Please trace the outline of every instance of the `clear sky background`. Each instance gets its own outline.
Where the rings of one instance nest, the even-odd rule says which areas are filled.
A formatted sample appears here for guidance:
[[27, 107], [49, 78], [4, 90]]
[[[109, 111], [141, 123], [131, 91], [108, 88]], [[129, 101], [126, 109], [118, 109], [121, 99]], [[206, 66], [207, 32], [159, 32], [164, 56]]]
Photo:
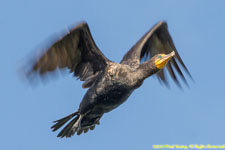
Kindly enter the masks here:
[[[225, 59], [225, 1], [195, 0], [184, 1], [176, 0], [158, 0], [152, 1], [148, 0], [138, 1], [124, 0], [102, 1], [84, 0], [6, 0], [0, 0], [0, 71], [0, 149], [5, 150], [82, 150], [94, 149], [103, 150], [127, 149], [131, 150], [144, 149], [152, 149], [152, 144], [225, 144]], [[124, 54], [147, 31], [158, 21], [166, 20], [177, 49], [186, 65], [189, 69], [195, 81], [188, 80], [190, 88], [185, 87], [181, 90], [170, 80], [171, 89], [160, 85], [155, 77], [148, 78], [144, 84], [129, 97], [128, 101], [115, 110], [105, 115], [101, 120], [101, 124], [87, 134], [61, 139], [56, 137], [57, 133], [51, 132], [52, 121], [56, 120], [77, 110], [80, 102], [86, 90], [81, 88], [81, 82], [68, 74], [33, 88], [26, 85], [19, 77], [17, 73], [18, 68], [32, 56], [49, 39], [70, 25], [78, 23], [83, 20], [87, 21], [96, 43], [105, 55], [110, 59], [119, 62]]]

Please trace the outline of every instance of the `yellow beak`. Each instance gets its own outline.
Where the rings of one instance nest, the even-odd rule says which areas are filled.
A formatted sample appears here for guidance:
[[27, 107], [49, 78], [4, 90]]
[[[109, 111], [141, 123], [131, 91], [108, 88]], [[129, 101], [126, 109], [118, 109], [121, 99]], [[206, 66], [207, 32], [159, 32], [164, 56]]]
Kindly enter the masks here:
[[158, 58], [155, 62], [156, 67], [159, 69], [161, 69], [165, 67], [167, 63], [175, 54], [174, 50], [173, 52], [170, 53], [166, 55], [162, 55], [162, 58]]

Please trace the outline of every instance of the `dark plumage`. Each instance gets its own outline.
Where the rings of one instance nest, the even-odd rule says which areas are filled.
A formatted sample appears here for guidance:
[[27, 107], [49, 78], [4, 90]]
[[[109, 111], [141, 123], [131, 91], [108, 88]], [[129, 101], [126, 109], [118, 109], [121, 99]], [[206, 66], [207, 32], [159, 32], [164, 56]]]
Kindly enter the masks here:
[[[74, 113], [54, 122], [56, 123], [51, 127], [53, 131], [56, 131], [70, 120], [71, 120], [61, 131], [58, 135], [58, 137], [71, 137], [74, 133], [81, 134], [82, 132], [86, 133], [89, 129], [93, 130], [96, 124], [99, 124], [99, 121], [104, 114], [114, 109], [124, 102], [136, 88], [140, 87], [146, 78], [156, 73], [160, 81], [168, 85], [168, 81], [165, 77], [165, 72], [163, 68], [165, 65], [170, 75], [179, 87], [180, 86], [179, 82], [174, 72], [174, 68], [186, 84], [188, 83], [178, 65], [178, 62], [188, 74], [191, 78], [191, 76], [179, 55], [174, 45], [171, 37], [168, 31], [166, 22], [159, 22], [140, 39], [125, 55], [120, 63], [113, 62], [106, 58], [96, 45], [92, 37], [89, 29], [87, 23], [80, 23], [61, 39], [57, 41], [39, 58], [37, 60], [26, 75], [30, 78], [36, 74], [43, 75], [47, 72], [56, 70], [58, 68], [68, 68], [77, 77], [84, 82], [82, 88], [89, 88], [80, 104], [79, 109]], [[144, 63], [140, 63], [143, 59]]]

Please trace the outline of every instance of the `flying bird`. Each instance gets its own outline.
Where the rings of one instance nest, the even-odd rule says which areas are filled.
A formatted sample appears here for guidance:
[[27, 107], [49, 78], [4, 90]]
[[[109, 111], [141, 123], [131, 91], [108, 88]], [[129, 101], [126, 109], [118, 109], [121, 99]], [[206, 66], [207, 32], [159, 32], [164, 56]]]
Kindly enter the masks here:
[[51, 127], [52, 131], [55, 131], [64, 126], [64, 128], [58, 133], [57, 137], [72, 137], [76, 132], [79, 136], [82, 132], [86, 133], [89, 129], [93, 130], [100, 122], [101, 117], [106, 113], [116, 108], [127, 100], [134, 90], [141, 86], [145, 79], [155, 74], [162, 83], [168, 86], [168, 80], [165, 75], [165, 69], [167, 69], [171, 77], [180, 88], [181, 86], [174, 71], [175, 70], [182, 80], [187, 84], [185, 77], [180, 68], [181, 66], [186, 72], [191, 79], [191, 75], [178, 53], [175, 47], [172, 39], [168, 31], [168, 26], [166, 22], [161, 21], [156, 24], [125, 54], [120, 63], [113, 62], [104, 56], [95, 43], [91, 34], [87, 23], [83, 22], [72, 28], [60, 39], [51, 44], [51, 46], [39, 57], [35, 60], [27, 74], [28, 78], [34, 77], [34, 75], [44, 76], [47, 72], [52, 72], [58, 69], [63, 69], [67, 68], [79, 79], [84, 82], [82, 87], [88, 89], [81, 102], [77, 111], [61, 119], [54, 121], [55, 124]]

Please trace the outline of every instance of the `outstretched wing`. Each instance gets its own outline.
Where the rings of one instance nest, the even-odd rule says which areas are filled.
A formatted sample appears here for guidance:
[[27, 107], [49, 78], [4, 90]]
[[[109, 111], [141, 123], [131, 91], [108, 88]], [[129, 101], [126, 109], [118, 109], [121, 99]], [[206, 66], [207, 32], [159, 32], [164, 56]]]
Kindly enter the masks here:
[[[168, 63], [166, 67], [170, 75], [178, 86], [180, 87], [180, 84], [174, 72], [174, 68], [176, 70], [186, 84], [187, 84], [186, 80], [179, 66], [178, 65], [178, 61], [180, 64], [191, 78], [191, 75], [182, 60], [177, 51], [175, 47], [172, 39], [168, 31], [168, 27], [166, 22], [159, 22], [154, 26], [126, 53], [121, 62], [122, 64], [126, 64], [132, 66], [138, 66], [142, 60], [146, 61], [148, 59], [152, 57], [157, 54], [163, 53], [168, 54], [173, 51], [175, 51], [175, 55]], [[157, 75], [158, 79], [167, 85], [168, 85], [168, 82], [165, 76], [165, 69], [164, 69], [157, 73]]]
[[58, 67], [60, 69], [64, 68], [68, 68], [76, 76], [82, 81], [88, 81], [88, 84], [85, 84], [84, 87], [89, 87], [93, 82], [91, 81], [97, 74], [105, 69], [108, 60], [97, 47], [92, 37], [87, 23], [83, 22], [85, 23], [81, 23], [71, 30], [61, 39], [52, 44], [49, 49], [47, 49], [41, 57], [37, 59], [27, 74], [28, 77], [34, 74], [44, 75], [47, 72], [55, 71]]

